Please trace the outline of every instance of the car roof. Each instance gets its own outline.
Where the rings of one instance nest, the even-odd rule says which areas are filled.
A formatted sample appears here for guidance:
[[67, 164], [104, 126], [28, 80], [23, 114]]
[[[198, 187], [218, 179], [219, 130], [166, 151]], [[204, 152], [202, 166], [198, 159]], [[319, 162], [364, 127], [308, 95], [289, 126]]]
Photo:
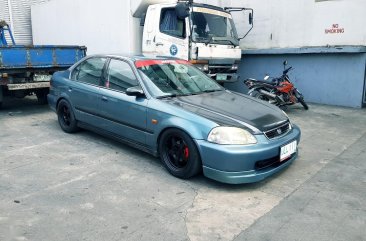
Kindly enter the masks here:
[[129, 60], [134, 62], [140, 60], [175, 60], [179, 58], [164, 56], [153, 56], [137, 55], [119, 54], [95, 54], [93, 55], [88, 55], [88, 57], [103, 57], [116, 58], [120, 58], [129, 59]]

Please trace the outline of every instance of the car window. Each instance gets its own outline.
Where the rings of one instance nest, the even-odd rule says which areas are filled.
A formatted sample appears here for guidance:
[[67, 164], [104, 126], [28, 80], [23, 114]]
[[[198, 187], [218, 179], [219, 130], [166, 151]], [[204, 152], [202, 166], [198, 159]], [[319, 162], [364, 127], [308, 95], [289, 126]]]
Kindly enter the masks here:
[[128, 63], [125, 62], [120, 60], [112, 59], [110, 62], [108, 70], [107, 79], [106, 84], [105, 82], [105, 87], [115, 90], [122, 91], [124, 92], [127, 88], [139, 85], [135, 75], [134, 75], [133, 71]]
[[161, 13], [160, 24], [160, 32], [161, 32], [165, 34], [182, 38], [185, 38], [185, 20], [183, 19], [179, 19], [174, 8], [164, 8]]
[[72, 79], [75, 80], [95, 85], [99, 85], [100, 80], [102, 75], [103, 68], [106, 61], [106, 58], [101, 58], [97, 57], [99, 58], [92, 58], [88, 59], [83, 62], [78, 66], [75, 68], [71, 76]]

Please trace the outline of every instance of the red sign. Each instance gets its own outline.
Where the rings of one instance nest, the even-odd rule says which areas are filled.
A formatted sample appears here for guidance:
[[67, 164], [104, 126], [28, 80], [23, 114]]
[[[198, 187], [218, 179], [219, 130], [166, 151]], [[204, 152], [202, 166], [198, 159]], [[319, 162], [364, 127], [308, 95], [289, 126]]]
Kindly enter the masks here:
[[344, 32], [344, 28], [340, 28], [339, 24], [332, 24], [331, 28], [327, 29], [325, 29], [325, 34], [343, 34]]

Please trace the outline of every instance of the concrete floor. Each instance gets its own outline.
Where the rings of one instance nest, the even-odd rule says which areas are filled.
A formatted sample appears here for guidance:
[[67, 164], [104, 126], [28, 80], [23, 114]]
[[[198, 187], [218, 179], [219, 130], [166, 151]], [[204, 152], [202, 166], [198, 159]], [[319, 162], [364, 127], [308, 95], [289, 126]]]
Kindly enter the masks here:
[[227, 185], [218, 183], [201, 176], [188, 180], [180, 180], [169, 175], [158, 159], [119, 143], [86, 131], [68, 135], [59, 128], [55, 114], [45, 106], [38, 106], [34, 97], [5, 103], [0, 115], [0, 240], [144, 240], [190, 241], [244, 240], [366, 240], [366, 171], [366, 109], [353, 109], [314, 105], [310, 105], [310, 111], [305, 111], [299, 106], [290, 107], [287, 111], [293, 122], [299, 125], [302, 130], [302, 140], [299, 147], [299, 157], [288, 169], [260, 183], [247, 185]]

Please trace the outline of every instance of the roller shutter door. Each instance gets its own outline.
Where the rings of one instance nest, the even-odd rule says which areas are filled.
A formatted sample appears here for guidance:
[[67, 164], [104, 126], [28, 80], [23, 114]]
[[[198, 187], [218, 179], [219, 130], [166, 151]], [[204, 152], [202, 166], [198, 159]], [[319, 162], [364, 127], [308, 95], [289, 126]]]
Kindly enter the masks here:
[[31, 17], [31, 5], [38, 4], [49, 0], [0, 0], [0, 19], [4, 19], [11, 27], [16, 44], [21, 45], [28, 45], [32, 44], [32, 40]]

